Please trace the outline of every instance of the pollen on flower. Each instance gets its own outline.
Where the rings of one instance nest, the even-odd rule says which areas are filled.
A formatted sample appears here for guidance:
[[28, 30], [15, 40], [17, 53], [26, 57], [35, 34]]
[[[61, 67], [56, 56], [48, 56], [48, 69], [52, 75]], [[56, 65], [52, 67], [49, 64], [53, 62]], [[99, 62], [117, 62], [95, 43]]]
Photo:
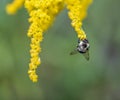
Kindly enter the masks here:
[[28, 73], [30, 78], [33, 82], [37, 82], [38, 78], [38, 74], [37, 76], [36, 73], [34, 69], [32, 70], [28, 70]]
[[6, 9], [8, 14], [14, 14], [24, 3], [24, 5], [28, 12], [30, 17], [28, 21], [29, 21], [30, 24], [27, 35], [31, 39], [30, 48], [30, 56], [31, 56], [29, 65], [29, 69], [28, 71], [29, 77], [33, 82], [37, 82], [38, 80], [38, 75], [36, 74], [36, 70], [41, 63], [41, 61], [39, 55], [41, 51], [41, 48], [40, 43], [42, 42], [43, 38], [44, 32], [50, 27], [58, 13], [63, 9], [66, 7], [67, 7], [68, 11], [68, 15], [71, 20], [72, 20], [71, 24], [77, 33], [79, 39], [82, 40], [86, 39], [87, 38], [85, 33], [83, 29], [82, 28], [82, 22], [83, 20], [86, 16], [87, 9], [89, 5], [92, 1], [93, 0], [14, 0], [12, 4], [7, 5]]
[[6, 7], [6, 10], [8, 14], [15, 14], [18, 9], [21, 8], [21, 7], [24, 3], [25, 0], [14, 0], [10, 5], [9, 3]]
[[82, 40], [86, 39], [86, 35], [82, 28], [82, 22], [85, 17], [86, 17], [86, 12], [88, 11], [86, 11], [88, 7], [88, 5], [93, 1], [91, 0], [64, 0], [66, 1], [67, 9], [69, 10], [68, 14], [71, 20], [72, 20], [71, 24], [74, 28], [78, 35], [78, 39], [79, 37], [81, 41]]
[[48, 0], [50, 1], [46, 0], [25, 0], [25, 6], [28, 11], [30, 16], [29, 21], [31, 24], [28, 31], [28, 37], [32, 38], [31, 39], [31, 43], [30, 45], [31, 49], [30, 52], [31, 58], [29, 66], [29, 70], [28, 73], [30, 78], [33, 82], [37, 82], [38, 78], [37, 73], [36, 75], [36, 70], [38, 66], [39, 66], [41, 62], [39, 57], [40, 51], [41, 53], [40, 43], [42, 42], [43, 38], [43, 34], [49, 27], [53, 22], [56, 16], [61, 10], [64, 6], [62, 5], [64, 5], [63, 0]]

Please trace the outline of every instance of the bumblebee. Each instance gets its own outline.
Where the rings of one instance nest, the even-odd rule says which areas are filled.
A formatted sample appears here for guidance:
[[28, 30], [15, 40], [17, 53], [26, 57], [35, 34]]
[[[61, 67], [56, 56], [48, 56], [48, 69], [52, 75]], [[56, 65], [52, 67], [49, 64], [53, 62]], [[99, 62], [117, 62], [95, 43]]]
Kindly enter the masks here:
[[76, 49], [69, 54], [72, 55], [79, 53], [83, 54], [83, 56], [87, 59], [85, 60], [89, 60], [89, 50], [90, 46], [88, 40], [86, 39], [82, 40], [78, 39], [78, 44]]

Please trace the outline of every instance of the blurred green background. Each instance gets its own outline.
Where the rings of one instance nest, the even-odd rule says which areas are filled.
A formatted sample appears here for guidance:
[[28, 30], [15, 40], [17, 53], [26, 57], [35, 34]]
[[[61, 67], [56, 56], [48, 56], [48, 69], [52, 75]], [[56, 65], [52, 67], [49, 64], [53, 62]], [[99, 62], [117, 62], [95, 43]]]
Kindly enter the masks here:
[[28, 27], [29, 27], [28, 18], [29, 17], [27, 11], [23, 8], [19, 10], [17, 14], [13, 16], [7, 15], [5, 11], [5, 6], [13, 0], [0, 0], [0, 100], [120, 100], [120, 10], [119, 12], [120, 6], [120, 0], [94, 0], [93, 4], [89, 7], [88, 14], [87, 18], [84, 20], [83, 25], [85, 31], [86, 31], [90, 44], [90, 60], [86, 61], [83, 56], [79, 54], [70, 57], [69, 53], [76, 47], [77, 41], [77, 36], [73, 28], [71, 27], [69, 18], [68, 18], [66, 9], [59, 14], [54, 23], [49, 29], [44, 36], [44, 40], [42, 43], [42, 53], [40, 54], [42, 63], [38, 69], [37, 72], [39, 76], [39, 80], [38, 83], [33, 83], [30, 81], [27, 73], [29, 60], [30, 59], [29, 48], [30, 39], [26, 35]]

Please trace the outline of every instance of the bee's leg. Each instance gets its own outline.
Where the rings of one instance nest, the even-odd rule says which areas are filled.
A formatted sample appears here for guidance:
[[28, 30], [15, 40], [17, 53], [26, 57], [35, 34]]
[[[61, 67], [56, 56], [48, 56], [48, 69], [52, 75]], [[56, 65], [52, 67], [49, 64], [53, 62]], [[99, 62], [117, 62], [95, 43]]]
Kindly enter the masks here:
[[80, 43], [80, 39], [78, 39], [78, 43]]

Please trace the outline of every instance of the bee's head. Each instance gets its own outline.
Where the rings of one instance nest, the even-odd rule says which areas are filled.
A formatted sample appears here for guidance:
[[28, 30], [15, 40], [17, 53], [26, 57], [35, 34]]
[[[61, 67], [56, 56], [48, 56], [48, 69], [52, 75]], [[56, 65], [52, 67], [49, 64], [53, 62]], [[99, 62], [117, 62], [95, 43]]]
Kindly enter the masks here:
[[88, 40], [87, 39], [81, 40], [80, 39], [78, 40], [77, 51], [81, 53], [86, 53], [89, 49], [90, 46]]

